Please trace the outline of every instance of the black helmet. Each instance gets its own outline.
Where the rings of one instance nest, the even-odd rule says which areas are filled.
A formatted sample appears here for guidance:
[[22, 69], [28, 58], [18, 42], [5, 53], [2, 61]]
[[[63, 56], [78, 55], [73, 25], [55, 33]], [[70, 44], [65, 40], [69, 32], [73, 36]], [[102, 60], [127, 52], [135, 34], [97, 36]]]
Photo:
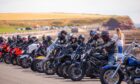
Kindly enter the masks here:
[[28, 35], [28, 39], [31, 39], [31, 35]]
[[33, 37], [31, 38], [33, 42], [35, 42], [39, 40], [35, 37]]
[[107, 31], [102, 31], [101, 36], [104, 41], [108, 41], [109, 39], [109, 32]]
[[9, 40], [12, 40], [11, 37], [6, 38]]
[[61, 39], [65, 39], [67, 34], [68, 33], [64, 30], [62, 30], [62, 31], [58, 33], [58, 38]]
[[47, 36], [46, 39], [47, 41], [51, 41], [52, 39], [52, 37], [51, 36]]
[[17, 35], [17, 39], [21, 39], [21, 36], [19, 35]]
[[60, 32], [62, 36], [62, 34], [68, 35], [66, 34], [68, 33], [64, 30], [63, 30]]
[[109, 32], [107, 31], [102, 31], [101, 36], [109, 36]]

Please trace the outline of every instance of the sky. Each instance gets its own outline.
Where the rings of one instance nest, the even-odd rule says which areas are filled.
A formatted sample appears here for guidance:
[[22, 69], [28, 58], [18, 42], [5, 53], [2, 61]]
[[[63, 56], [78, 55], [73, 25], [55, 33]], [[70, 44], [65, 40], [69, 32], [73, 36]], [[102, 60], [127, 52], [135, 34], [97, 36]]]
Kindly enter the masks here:
[[131, 17], [135, 24], [136, 23], [140, 23], [140, 0], [0, 0], [0, 13], [22, 13], [26, 12], [35, 13], [57, 12], [72, 13], [91, 13], [95, 14], [112, 15], [127, 15]]

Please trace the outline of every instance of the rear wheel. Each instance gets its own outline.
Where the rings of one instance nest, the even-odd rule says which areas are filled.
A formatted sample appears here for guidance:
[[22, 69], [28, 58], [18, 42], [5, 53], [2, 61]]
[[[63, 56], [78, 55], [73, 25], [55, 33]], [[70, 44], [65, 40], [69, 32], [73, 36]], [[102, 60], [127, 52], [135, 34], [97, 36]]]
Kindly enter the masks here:
[[16, 57], [14, 57], [11, 59], [11, 63], [14, 65], [17, 65], [17, 62]]
[[17, 65], [21, 66], [21, 62], [20, 57], [19, 55], [17, 58]]

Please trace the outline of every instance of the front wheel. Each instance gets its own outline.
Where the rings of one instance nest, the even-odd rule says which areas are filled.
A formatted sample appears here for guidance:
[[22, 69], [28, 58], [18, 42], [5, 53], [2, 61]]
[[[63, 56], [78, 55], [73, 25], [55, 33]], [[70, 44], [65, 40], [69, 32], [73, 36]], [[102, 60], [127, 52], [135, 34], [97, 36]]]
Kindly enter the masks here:
[[24, 58], [21, 60], [21, 64], [22, 68], [29, 68], [31, 64], [31, 63], [30, 59], [26, 58]]
[[17, 65], [21, 66], [21, 60], [19, 55], [17, 58]]
[[102, 84], [121, 84], [122, 80], [123, 80], [123, 76], [120, 70], [116, 73], [116, 74], [112, 79], [112, 76], [114, 73], [116, 69], [117, 68], [112, 68], [114, 67], [111, 68], [102, 70], [100, 75], [100, 79]]
[[72, 63], [63, 63], [61, 67], [62, 75], [62, 77], [66, 78], [65, 79], [69, 78], [68, 70], [71, 64]]
[[43, 66], [44, 66], [44, 72], [48, 75], [54, 75], [55, 73], [55, 68], [53, 64], [49, 61], [48, 61], [46, 62], [45, 62]]
[[57, 65], [56, 69], [56, 73], [59, 77], [63, 77], [61, 68], [62, 64], [58, 64], [60, 65]]
[[0, 55], [0, 62], [3, 62], [3, 59]]
[[6, 64], [10, 64], [11, 62], [11, 57], [7, 54], [5, 55], [4, 56], [4, 61]]
[[76, 64], [72, 64], [69, 68], [68, 72], [69, 76], [72, 81], [78, 81], [82, 80], [85, 75], [85, 71], [81, 68], [81, 66]]

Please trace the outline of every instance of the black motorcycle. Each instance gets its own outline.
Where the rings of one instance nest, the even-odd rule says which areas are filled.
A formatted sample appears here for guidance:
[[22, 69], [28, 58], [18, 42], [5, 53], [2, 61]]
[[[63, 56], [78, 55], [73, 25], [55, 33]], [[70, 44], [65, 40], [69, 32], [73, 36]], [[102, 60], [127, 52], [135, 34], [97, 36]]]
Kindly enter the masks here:
[[44, 68], [44, 72], [48, 75], [52, 75], [56, 73], [58, 73], [59, 69], [59, 68], [61, 65], [63, 63], [68, 60], [70, 60], [70, 55], [68, 54], [72, 51], [69, 51], [69, 49], [66, 44], [65, 46], [63, 45], [57, 45], [52, 53], [49, 58], [45, 63]]
[[82, 46], [78, 45], [77, 49], [70, 54], [69, 55], [70, 59], [68, 60], [64, 60], [66, 61], [62, 63], [58, 68], [57, 75], [61, 77], [68, 78], [69, 78], [68, 71], [69, 68], [72, 63], [79, 62], [80, 60], [81, 54], [85, 53], [84, 52], [84, 48]]
[[90, 48], [86, 50], [84, 54], [81, 55], [81, 59], [80, 62], [76, 62], [72, 64], [71, 65], [68, 70], [69, 75], [70, 79], [74, 81], [78, 81], [82, 80], [84, 76], [91, 77], [91, 78], [95, 77], [99, 77], [100, 72], [99, 72], [101, 67], [107, 64], [107, 57], [105, 53], [104, 54], [103, 50], [98, 50], [95, 48]]

